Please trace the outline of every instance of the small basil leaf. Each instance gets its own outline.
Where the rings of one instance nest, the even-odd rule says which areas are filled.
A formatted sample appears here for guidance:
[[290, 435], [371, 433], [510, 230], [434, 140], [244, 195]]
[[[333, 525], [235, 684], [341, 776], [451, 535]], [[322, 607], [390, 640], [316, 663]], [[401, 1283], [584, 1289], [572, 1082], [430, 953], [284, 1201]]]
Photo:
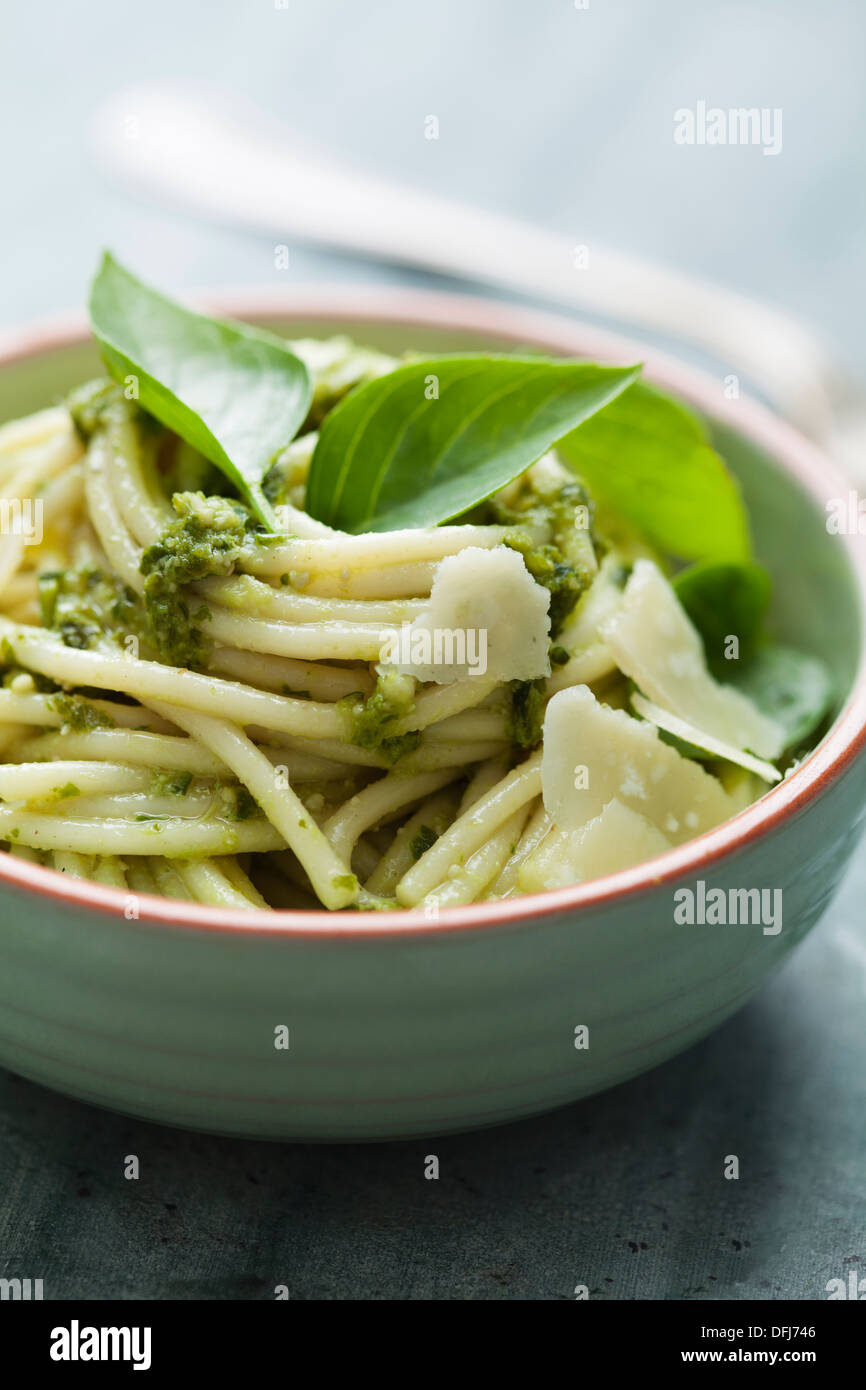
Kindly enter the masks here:
[[578, 430], [558, 443], [558, 452], [587, 485], [594, 498], [626, 518], [663, 552], [683, 560], [747, 561], [751, 556], [747, 518], [737, 483], [709, 443], [701, 421], [686, 407], [641, 382], [632, 386]]
[[89, 310], [93, 331], [111, 374], [120, 381], [135, 377], [140, 405], [216, 465], [235, 484], [263, 523], [276, 530], [274, 514], [261, 489], [262, 478], [277, 454], [291, 441], [307, 414], [312, 388], [306, 367], [280, 338], [243, 325], [215, 320], [183, 308], [140, 282], [106, 252], [91, 289]]
[[773, 643], [760, 647], [750, 661], [741, 668], [731, 661], [730, 683], [752, 699], [759, 709], [785, 731], [787, 748], [794, 749], [801, 745], [821, 723], [831, 708], [835, 698], [835, 688], [830, 672], [820, 659], [789, 647]]
[[380, 531], [436, 525], [460, 515], [515, 478], [565, 435], [602, 408], [635, 379], [640, 367], [604, 367], [586, 363], [476, 354], [415, 361], [356, 389], [327, 416], [322, 427], [307, 482], [306, 507], [315, 518], [347, 531]]
[[771, 580], [766, 571], [756, 564], [742, 564], [703, 562], [681, 571], [673, 580], [673, 586], [680, 602], [702, 637], [708, 661], [715, 674], [727, 677], [732, 662], [728, 647], [730, 637], [737, 637], [736, 659], [746, 661], [754, 651], [771, 595]]
[[714, 756], [698, 745], [689, 742], [658, 727], [657, 731], [660, 740], [676, 750], [683, 757], [693, 761], [715, 761]]

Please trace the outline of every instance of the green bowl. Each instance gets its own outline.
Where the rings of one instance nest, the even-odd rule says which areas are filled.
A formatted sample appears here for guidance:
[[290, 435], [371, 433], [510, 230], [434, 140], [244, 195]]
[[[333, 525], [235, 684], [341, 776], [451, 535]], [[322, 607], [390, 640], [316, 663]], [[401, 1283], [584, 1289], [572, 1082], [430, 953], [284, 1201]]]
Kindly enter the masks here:
[[[649, 379], [695, 404], [711, 424], [718, 446], [743, 485], [760, 558], [775, 577], [775, 635], [824, 658], [834, 673], [839, 695], [835, 722], [819, 746], [793, 774], [733, 820], [643, 866], [552, 893], [443, 911], [435, 922], [415, 910], [372, 916], [287, 911], [250, 915], [142, 896], [137, 920], [124, 916], [124, 894], [0, 855], [0, 1063], [25, 1076], [83, 1100], [165, 1123], [237, 1135], [304, 1140], [384, 1139], [464, 1130], [530, 1116], [624, 1081], [690, 1046], [741, 1007], [826, 910], [859, 835], [866, 797], [866, 685], [863, 666], [866, 569], [863, 538], [829, 535], [826, 502], [848, 495], [849, 485], [812, 446], [753, 402], [726, 399], [721, 382], [595, 329], [502, 304], [433, 294], [342, 289], [211, 299], [210, 307], [299, 335], [344, 331], [388, 349], [533, 348], [612, 361], [645, 360]], [[68, 322], [15, 335], [0, 347], [0, 420], [49, 404], [98, 367], [82, 321]], [[773, 935], [758, 926], [678, 925], [673, 916], [677, 888], [782, 889], [782, 929]]]

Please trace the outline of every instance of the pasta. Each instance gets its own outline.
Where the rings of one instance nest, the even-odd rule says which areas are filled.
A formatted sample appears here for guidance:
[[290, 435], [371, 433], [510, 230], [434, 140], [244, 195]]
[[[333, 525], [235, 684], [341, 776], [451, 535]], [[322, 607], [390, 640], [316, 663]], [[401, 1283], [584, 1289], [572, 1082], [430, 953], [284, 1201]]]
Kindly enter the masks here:
[[[322, 344], [297, 344], [313, 372], [313, 404], [304, 430], [274, 464], [272, 498], [282, 535], [261, 536], [229, 482], [193, 446], [157, 425], [118, 388], [101, 384], [82, 405], [49, 409], [0, 428], [0, 497], [39, 509], [41, 533], [6, 526], [0, 540], [0, 840], [11, 854], [120, 890], [251, 911], [316, 904], [330, 910], [417, 907], [429, 915], [449, 907], [567, 884], [651, 855], [736, 813], [744, 803], [742, 778], [733, 794], [723, 774], [740, 752], [758, 795], [761, 773], [782, 751], [784, 736], [746, 697], [722, 687], [705, 667], [701, 641], [665, 578], [665, 560], [643, 544], [636, 550], [579, 521], [588, 500], [555, 453], [548, 453], [461, 521], [365, 534], [339, 532], [304, 511], [305, 482], [320, 428], [347, 388], [396, 364], [345, 344], [322, 354]], [[698, 742], [707, 727], [705, 760], [677, 751], [669, 734], [683, 728]], [[460, 642], [483, 631], [483, 649]]]

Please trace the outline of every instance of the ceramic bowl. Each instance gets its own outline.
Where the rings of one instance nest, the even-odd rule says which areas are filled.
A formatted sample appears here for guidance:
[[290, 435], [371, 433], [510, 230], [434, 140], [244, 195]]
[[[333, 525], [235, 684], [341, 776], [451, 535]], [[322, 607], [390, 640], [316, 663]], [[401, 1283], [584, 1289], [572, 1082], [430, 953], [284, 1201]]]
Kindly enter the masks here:
[[[755, 403], [728, 399], [723, 382], [575, 322], [488, 301], [418, 292], [341, 290], [214, 296], [208, 307], [297, 335], [347, 333], [393, 350], [532, 349], [611, 361], [644, 360], [648, 378], [694, 404], [708, 420], [720, 450], [742, 483], [760, 559], [775, 578], [774, 634], [825, 658], [840, 693], [835, 721], [823, 741], [793, 774], [733, 820], [643, 866], [556, 892], [444, 911], [435, 922], [412, 910], [373, 916], [280, 911], [257, 916], [143, 897], [138, 920], [126, 919], [122, 894], [0, 855], [0, 1063], [31, 1079], [89, 1102], [162, 1122], [230, 1134], [300, 1140], [371, 1140], [458, 1131], [532, 1115], [624, 1081], [687, 1048], [740, 1008], [826, 911], [858, 837], [866, 800], [865, 562], [863, 538], [828, 534], [827, 502], [848, 495], [849, 485], [817, 450]], [[82, 320], [12, 335], [0, 354], [0, 420], [45, 406], [99, 368]], [[676, 890], [781, 889], [784, 917], [778, 933], [757, 926], [679, 925], [674, 916]]]

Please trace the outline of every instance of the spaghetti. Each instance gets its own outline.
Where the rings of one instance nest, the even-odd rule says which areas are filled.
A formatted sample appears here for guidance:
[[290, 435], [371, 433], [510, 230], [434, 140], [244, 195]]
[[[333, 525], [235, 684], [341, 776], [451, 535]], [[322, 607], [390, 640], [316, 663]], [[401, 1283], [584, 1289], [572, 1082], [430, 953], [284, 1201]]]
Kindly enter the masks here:
[[[127, 401], [121, 388], [102, 385], [81, 405], [49, 409], [0, 429], [0, 498], [39, 509], [40, 534], [10, 525], [0, 540], [0, 638], [4, 676], [0, 697], [0, 839], [11, 853], [125, 891], [251, 910], [319, 904], [330, 910], [417, 906], [427, 912], [567, 880], [569, 845], [563, 847], [556, 880], [533, 877], [532, 865], [550, 862], [551, 836], [564, 840], [547, 807], [542, 731], [547, 701], [586, 686], [609, 715], [628, 719], [629, 674], [604, 635], [604, 623], [619, 611], [631, 565], [654, 558], [643, 543], [581, 534], [584, 562], [544, 654], [549, 675], [470, 674], [436, 683], [382, 663], [383, 631], [417, 632], [435, 584], [457, 557], [508, 550], [542, 594], [542, 610], [576, 571], [568, 552], [585, 496], [550, 454], [461, 523], [353, 536], [332, 530], [304, 512], [304, 482], [317, 435], [311, 427], [278, 458], [269, 480], [282, 535], [262, 535], [226, 482], [202, 457]], [[716, 764], [706, 775], [737, 786], [730, 813], [761, 790], [732, 764]], [[531, 551], [557, 556], [556, 585], [531, 577]], [[316, 426], [339, 397], [320, 375], [315, 382]]]

